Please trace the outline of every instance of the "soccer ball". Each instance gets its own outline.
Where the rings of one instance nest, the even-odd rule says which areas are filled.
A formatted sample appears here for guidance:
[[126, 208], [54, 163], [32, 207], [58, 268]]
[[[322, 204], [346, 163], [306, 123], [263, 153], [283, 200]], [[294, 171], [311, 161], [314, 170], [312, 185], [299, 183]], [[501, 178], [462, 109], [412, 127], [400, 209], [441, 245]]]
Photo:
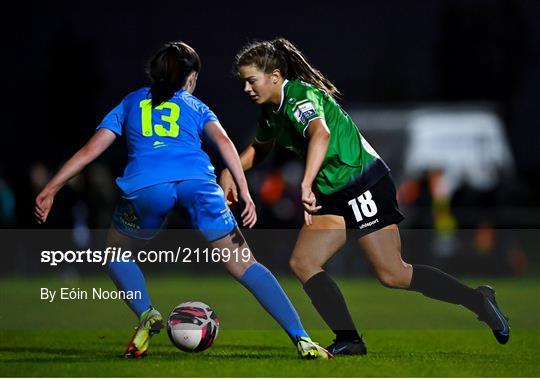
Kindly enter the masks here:
[[196, 301], [182, 303], [175, 307], [168, 318], [167, 327], [168, 335], [172, 343], [178, 348], [183, 351], [190, 352], [199, 352], [207, 349], [212, 345], [217, 336], [219, 328], [219, 321], [214, 311], [207, 304]]

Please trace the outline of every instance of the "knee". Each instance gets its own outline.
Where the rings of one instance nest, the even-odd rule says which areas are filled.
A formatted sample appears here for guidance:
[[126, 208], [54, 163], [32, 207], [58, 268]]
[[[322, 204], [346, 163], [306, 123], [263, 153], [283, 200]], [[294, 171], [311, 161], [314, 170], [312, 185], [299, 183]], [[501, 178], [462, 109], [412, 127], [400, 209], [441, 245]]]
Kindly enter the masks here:
[[321, 270], [320, 265], [315, 264], [308, 259], [301, 258], [292, 256], [289, 261], [289, 266], [293, 273], [298, 278], [303, 282], [313, 275], [315, 273]]
[[405, 289], [409, 288], [412, 275], [412, 266], [407, 264], [406, 264], [398, 269], [384, 269], [377, 272], [377, 277], [381, 284], [386, 287], [390, 288], [399, 289]]
[[289, 266], [291, 270], [296, 276], [302, 271], [303, 265], [302, 259], [297, 258], [295, 257], [291, 257], [289, 260]]
[[224, 265], [229, 274], [233, 276], [236, 280], [240, 280], [248, 269], [254, 264], [258, 262], [254, 259], [250, 259], [250, 261], [246, 262], [241, 261], [237, 262], [236, 262], [232, 260], [226, 263], [224, 263]]

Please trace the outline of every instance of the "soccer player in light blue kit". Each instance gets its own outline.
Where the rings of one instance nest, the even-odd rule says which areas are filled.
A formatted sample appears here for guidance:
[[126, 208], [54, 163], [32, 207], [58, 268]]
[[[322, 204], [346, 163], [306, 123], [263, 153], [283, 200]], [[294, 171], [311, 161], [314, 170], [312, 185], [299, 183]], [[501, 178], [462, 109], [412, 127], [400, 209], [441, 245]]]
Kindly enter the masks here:
[[[172, 42], [162, 47], [150, 61], [148, 72], [152, 85], [132, 92], [104, 118], [93, 137], [67, 161], [36, 198], [35, 215], [38, 223], [44, 223], [51, 209], [55, 195], [62, 187], [102, 153], [122, 134], [126, 136], [129, 159], [123, 176], [116, 181], [122, 192], [122, 199], [116, 208], [108, 238], [108, 245], [129, 249], [134, 240], [151, 239], [160, 228], [166, 217], [172, 210], [182, 209], [190, 215], [192, 226], [200, 230], [212, 248], [245, 251], [248, 247], [231, 212], [226, 205], [223, 192], [217, 184], [214, 169], [207, 154], [201, 149], [201, 139], [206, 138], [219, 152], [240, 188], [240, 196], [245, 204], [242, 216], [244, 226], [251, 227], [256, 223], [257, 217], [236, 149], [212, 111], [193, 95], [201, 65], [199, 57], [193, 48], [182, 42]], [[246, 287], [283, 328], [295, 344], [302, 358], [332, 358], [331, 354], [311, 340], [302, 325], [296, 311], [273, 275], [262, 265], [256, 262], [251, 253], [249, 262], [232, 259], [223, 262], [229, 273]], [[139, 325], [126, 350], [126, 356], [140, 357], [146, 354], [151, 336], [163, 328], [163, 317], [152, 305], [143, 275], [136, 262], [110, 262], [109, 272], [118, 289], [125, 291], [140, 291], [142, 298], [125, 301], [139, 318]]]

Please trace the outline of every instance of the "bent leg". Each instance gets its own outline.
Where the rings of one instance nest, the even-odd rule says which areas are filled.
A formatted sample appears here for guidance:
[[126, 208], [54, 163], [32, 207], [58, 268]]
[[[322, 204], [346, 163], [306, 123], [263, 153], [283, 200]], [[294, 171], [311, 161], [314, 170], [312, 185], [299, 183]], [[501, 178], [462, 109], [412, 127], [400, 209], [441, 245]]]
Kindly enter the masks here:
[[464, 306], [478, 315], [483, 311], [483, 296], [477, 291], [461, 283], [453, 277], [431, 266], [419, 265], [411, 265], [403, 261], [401, 255], [401, 244], [398, 226], [394, 224], [366, 235], [359, 239], [358, 243], [368, 260], [372, 265], [377, 276], [381, 283], [387, 287], [404, 289], [419, 292], [428, 297], [439, 300]]
[[[254, 257], [248, 245], [239, 229], [235, 228], [226, 236], [220, 239], [210, 242], [212, 249], [217, 249], [222, 256], [222, 260], [223, 264], [229, 273], [237, 280], [241, 279], [248, 268], [257, 262]], [[229, 259], [225, 259], [225, 252], [231, 252]], [[238, 254], [233, 254], [234, 250], [238, 252]]]
[[[136, 315], [140, 318], [141, 314], [152, 307], [149, 295], [147, 289], [145, 279], [142, 272], [136, 263], [131, 260], [127, 262], [119, 261], [112, 261], [108, 263], [108, 273], [118, 289], [122, 291], [135, 291], [142, 296], [131, 299], [126, 299], [125, 302]], [[119, 232], [112, 227], [109, 231], [107, 239], [107, 246], [121, 248], [124, 250], [130, 250], [134, 244], [131, 238]]]
[[[121, 247], [126, 250], [133, 248], [154, 236], [159, 230], [169, 212], [174, 208], [174, 183], [162, 183], [138, 190], [129, 194], [123, 194], [121, 199], [114, 212], [112, 223], [108, 236], [108, 246]], [[119, 290], [128, 291], [136, 291], [141, 296], [130, 300], [126, 300], [127, 305], [140, 317], [142, 313], [151, 308], [151, 304], [146, 285], [145, 279], [137, 263], [131, 259], [127, 262], [118, 261], [109, 263], [108, 267], [109, 273]]]
[[386, 287], [407, 289], [410, 285], [412, 276], [413, 269], [411, 265], [403, 261], [401, 255], [401, 243], [398, 226], [394, 224], [373, 232], [358, 239], [357, 242], [365, 256], [372, 266], [379, 281]]
[[[287, 333], [293, 342], [296, 343], [297, 337], [309, 337], [302, 325], [299, 317], [294, 307], [273, 274], [264, 266], [256, 261], [251, 252], [248, 259], [242, 259], [240, 254], [240, 260], [231, 259], [224, 264], [229, 273], [234, 277], [252, 293], [263, 307], [280, 325]], [[230, 251], [237, 250], [242, 251], [249, 250], [249, 247], [245, 241], [239, 229], [235, 228], [229, 235], [211, 243], [212, 248], [217, 248], [221, 251], [226, 248]]]
[[326, 263], [346, 242], [346, 238], [345, 223], [343, 217], [334, 215], [322, 215], [320, 216], [312, 216], [312, 225], [308, 226], [304, 225], [301, 230], [289, 262], [290, 268], [298, 279], [304, 284], [313, 276], [323, 271], [323, 267]]
[[300, 233], [290, 260], [290, 268], [302, 283], [305, 291], [317, 311], [329, 327], [336, 335], [336, 340], [340, 341], [345, 340], [352, 341], [360, 339], [344, 298], [339, 288], [333, 279], [324, 271], [323, 267], [330, 258], [343, 246], [346, 241], [345, 223], [343, 217], [334, 215], [312, 216], [312, 225], [308, 226], [304, 225]]

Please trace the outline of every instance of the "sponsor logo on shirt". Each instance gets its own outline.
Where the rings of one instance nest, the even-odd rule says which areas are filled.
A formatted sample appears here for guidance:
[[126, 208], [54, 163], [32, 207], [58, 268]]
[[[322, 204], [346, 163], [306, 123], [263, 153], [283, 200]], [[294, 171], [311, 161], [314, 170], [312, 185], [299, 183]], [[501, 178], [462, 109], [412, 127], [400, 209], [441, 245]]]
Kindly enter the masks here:
[[306, 126], [311, 119], [317, 114], [313, 104], [309, 101], [305, 101], [297, 104], [294, 111], [294, 115], [298, 122], [305, 126]]

